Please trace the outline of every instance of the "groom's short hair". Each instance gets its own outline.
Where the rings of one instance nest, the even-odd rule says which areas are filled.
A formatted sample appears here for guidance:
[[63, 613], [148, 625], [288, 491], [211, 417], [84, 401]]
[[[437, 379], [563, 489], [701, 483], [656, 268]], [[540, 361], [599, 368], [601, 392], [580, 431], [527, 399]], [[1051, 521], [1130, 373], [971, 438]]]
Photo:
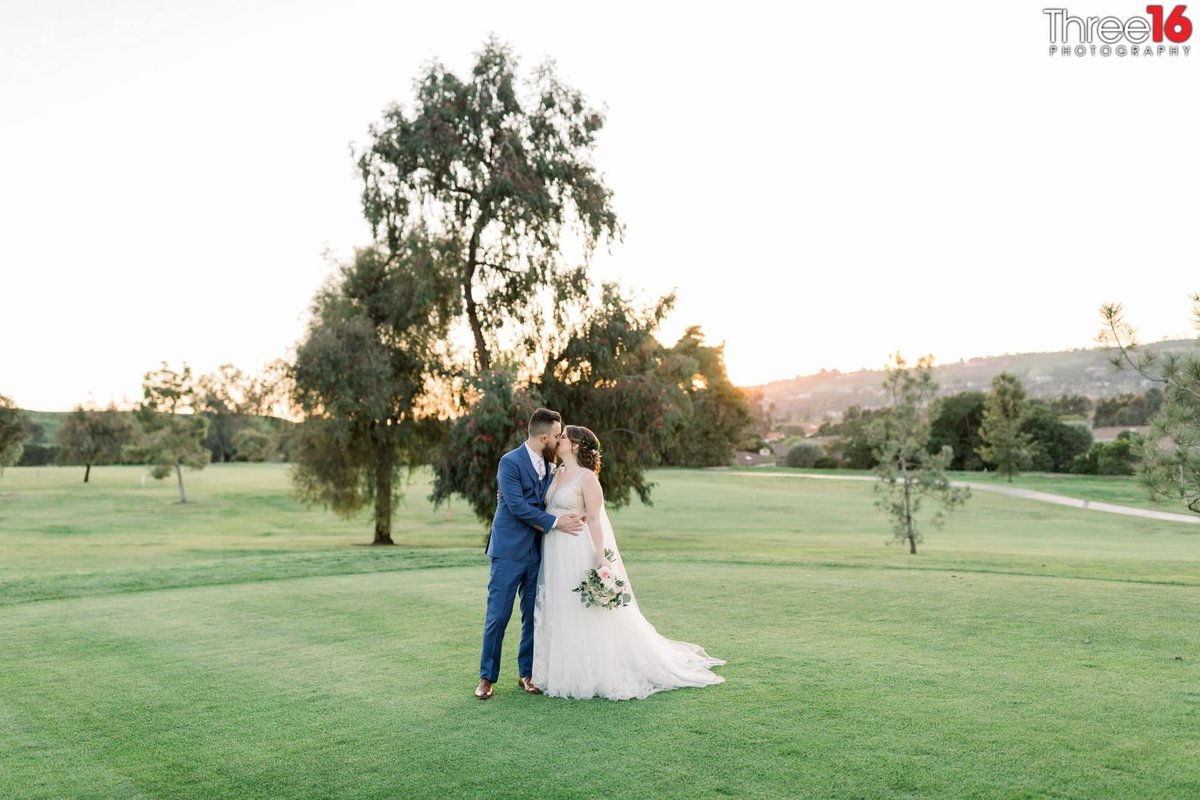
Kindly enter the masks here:
[[561, 423], [562, 417], [558, 412], [545, 408], [538, 408], [533, 413], [529, 421], [528, 428], [528, 436], [531, 437], [551, 432], [555, 422]]

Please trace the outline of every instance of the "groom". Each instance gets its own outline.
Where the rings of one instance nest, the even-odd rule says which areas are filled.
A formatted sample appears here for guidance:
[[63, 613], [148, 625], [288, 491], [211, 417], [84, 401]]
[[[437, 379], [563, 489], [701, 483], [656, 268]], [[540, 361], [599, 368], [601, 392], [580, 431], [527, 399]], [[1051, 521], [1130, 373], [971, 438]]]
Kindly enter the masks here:
[[582, 521], [575, 513], [556, 518], [545, 511], [545, 498], [558, 439], [562, 433], [561, 414], [539, 407], [529, 419], [526, 442], [501, 457], [497, 472], [499, 497], [486, 552], [491, 561], [479, 683], [475, 692], [476, 698], [489, 699], [498, 678], [504, 633], [512, 613], [515, 593], [521, 596], [522, 633], [518, 651], [519, 685], [526, 693], [542, 693], [532, 682], [534, 614], [536, 587], [541, 561], [542, 535], [554, 528], [577, 536], [582, 529]]

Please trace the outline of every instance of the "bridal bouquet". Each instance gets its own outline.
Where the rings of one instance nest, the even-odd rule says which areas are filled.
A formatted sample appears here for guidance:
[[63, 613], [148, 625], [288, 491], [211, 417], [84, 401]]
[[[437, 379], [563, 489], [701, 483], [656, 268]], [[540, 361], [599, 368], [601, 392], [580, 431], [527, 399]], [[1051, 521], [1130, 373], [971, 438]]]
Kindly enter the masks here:
[[[583, 582], [571, 591], [580, 593], [580, 598], [586, 607], [596, 606], [614, 609], [630, 604], [632, 598], [626, 587], [626, 581], [620, 577], [608, 566], [602, 566], [597, 569], [589, 570]], [[604, 553], [607, 560], [611, 562], [614, 556], [612, 550], [605, 549]]]

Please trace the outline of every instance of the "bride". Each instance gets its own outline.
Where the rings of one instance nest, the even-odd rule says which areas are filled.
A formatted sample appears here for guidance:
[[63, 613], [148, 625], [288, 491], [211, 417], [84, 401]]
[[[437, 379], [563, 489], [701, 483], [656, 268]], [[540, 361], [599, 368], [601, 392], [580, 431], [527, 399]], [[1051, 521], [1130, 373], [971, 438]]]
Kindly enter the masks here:
[[[657, 691], [717, 684], [725, 680], [708, 669], [726, 662], [709, 656], [699, 645], [666, 639], [642, 616], [635, 596], [627, 606], [614, 609], [584, 606], [576, 589], [591, 569], [608, 566], [627, 581], [624, 590], [633, 595], [629, 577], [622, 562], [604, 506], [603, 494], [598, 478], [601, 468], [600, 440], [586, 427], [567, 425], [558, 439], [556, 454], [560, 463], [547, 494], [547, 512], [553, 515], [586, 514], [587, 522], [579, 535], [565, 535], [557, 530], [545, 536], [535, 601], [533, 681], [546, 695], [582, 699], [598, 696], [613, 700], [644, 698]], [[611, 562], [603, 555], [606, 548], [614, 554]]]

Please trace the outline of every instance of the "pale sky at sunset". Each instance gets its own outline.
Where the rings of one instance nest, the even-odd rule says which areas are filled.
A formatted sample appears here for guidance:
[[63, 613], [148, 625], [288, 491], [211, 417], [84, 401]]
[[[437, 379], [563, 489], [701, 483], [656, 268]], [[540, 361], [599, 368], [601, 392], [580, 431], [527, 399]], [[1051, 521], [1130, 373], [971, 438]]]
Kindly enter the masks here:
[[[594, 262], [594, 277], [619, 280], [648, 298], [677, 287], [680, 300], [661, 337], [669, 343], [689, 324], [702, 324], [711, 341], [725, 341], [729, 375], [743, 386], [830, 368], [880, 367], [891, 352], [934, 353], [940, 363], [987, 354], [1093, 346], [1101, 302], [1122, 301], [1145, 340], [1191, 335], [1189, 293], [1200, 290], [1196, 243], [1198, 51], [1187, 57], [1049, 57], [1045, 2], [812, 4], [486, 3], [0, 0], [0, 390], [26, 409], [65, 410], [80, 401], [137, 400], [141, 376], [164, 360], [205, 373], [228, 361], [250, 372], [286, 352], [302, 333], [307, 304], [329, 269], [322, 251], [343, 255], [368, 239], [350, 150], [390, 101], [407, 101], [421, 64], [433, 57], [464, 73], [489, 31], [511, 44], [526, 68], [553, 56], [562, 78], [608, 112], [597, 155], [627, 237]], [[1064, 6], [1077, 15], [1144, 15], [1144, 3], [1091, 0]]]

